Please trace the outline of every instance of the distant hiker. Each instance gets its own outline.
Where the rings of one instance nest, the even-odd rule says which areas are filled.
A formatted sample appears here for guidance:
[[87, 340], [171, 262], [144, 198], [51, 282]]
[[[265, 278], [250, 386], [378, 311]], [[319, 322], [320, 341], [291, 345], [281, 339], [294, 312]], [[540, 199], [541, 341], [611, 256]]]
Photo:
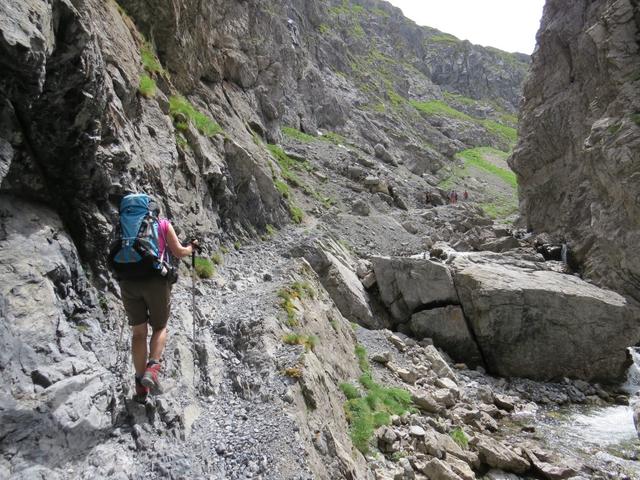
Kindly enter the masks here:
[[427, 205], [431, 204], [432, 200], [431, 192], [427, 191], [426, 193], [425, 191], [425, 202]]
[[449, 199], [449, 204], [453, 204], [454, 202], [454, 192], [455, 191], [451, 190], [448, 197]]
[[[166, 327], [170, 312], [170, 298], [172, 285], [177, 281], [177, 270], [171, 265], [171, 254], [177, 258], [189, 255], [197, 248], [197, 241], [193, 241], [185, 247], [181, 245], [169, 220], [159, 218], [159, 208], [157, 203], [146, 194], [130, 194], [123, 198], [120, 205], [120, 219], [116, 231], [116, 237], [111, 245], [109, 262], [119, 282], [123, 304], [132, 330], [132, 355], [135, 372], [135, 382], [136, 400], [144, 403], [149, 392], [158, 393], [162, 390], [158, 379], [161, 368], [160, 362], [167, 338]], [[152, 326], [152, 335], [147, 346], [148, 325]]]
[[466, 189], [463, 194], [463, 198], [465, 201], [468, 200], [469, 194], [468, 196], [468, 192]]
[[459, 192], [455, 191], [453, 193], [454, 198], [454, 202], [452, 203], [457, 204], [458, 200], [458, 193]]

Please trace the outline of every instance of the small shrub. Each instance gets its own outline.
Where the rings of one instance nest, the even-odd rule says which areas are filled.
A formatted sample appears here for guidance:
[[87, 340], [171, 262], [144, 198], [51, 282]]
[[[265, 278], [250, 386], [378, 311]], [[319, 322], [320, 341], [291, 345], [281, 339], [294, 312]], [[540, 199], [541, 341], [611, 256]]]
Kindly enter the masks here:
[[236, 250], [240, 250], [241, 246], [241, 242], [239, 241], [235, 241], [233, 245], [235, 249]]
[[315, 291], [309, 282], [305, 281], [303, 282], [297, 281], [292, 284], [291, 289], [295, 292], [298, 297], [303, 298], [305, 295], [312, 299], [316, 298], [315, 297]]
[[287, 316], [287, 322], [290, 327], [298, 326], [298, 322], [296, 316], [296, 308], [293, 303], [293, 299], [296, 298], [296, 294], [290, 288], [284, 288], [279, 290], [277, 295], [281, 300], [280, 307], [286, 312]]
[[220, 248], [220, 251], [225, 255], [229, 253], [229, 248], [224, 245], [223, 244]]
[[283, 372], [285, 376], [286, 376], [297, 379], [301, 378], [303, 375], [303, 371], [301, 367], [287, 367], [289, 368], [285, 368]]
[[213, 264], [209, 259], [201, 257], [195, 257], [195, 266], [196, 274], [201, 278], [205, 279], [210, 278], [214, 275], [215, 271]]
[[142, 75], [140, 79], [139, 86], [139, 91], [144, 97], [149, 98], [155, 96], [156, 92], [156, 84], [153, 79], [146, 75]]
[[461, 448], [466, 449], [468, 445], [469, 440], [467, 436], [463, 430], [459, 427], [458, 427], [449, 432], [449, 434], [451, 437]]
[[291, 333], [283, 336], [283, 343], [291, 345], [303, 345], [306, 350], [313, 350], [317, 345], [318, 341], [317, 337], [313, 336], [307, 336], [296, 333]]
[[185, 123], [186, 120], [193, 124], [200, 133], [210, 137], [222, 132], [222, 128], [216, 122], [206, 115], [199, 111], [187, 100], [183, 97], [178, 95], [170, 96], [169, 103], [169, 107], [170, 113], [176, 123], [178, 129], [178, 123]]
[[220, 266], [218, 265], [222, 265], [224, 260], [222, 254], [218, 252], [217, 252], [212, 255], [211, 259], [214, 264]]
[[330, 31], [330, 26], [326, 24], [323, 23], [318, 26], [318, 29], [319, 33], [323, 34], [323, 35]]

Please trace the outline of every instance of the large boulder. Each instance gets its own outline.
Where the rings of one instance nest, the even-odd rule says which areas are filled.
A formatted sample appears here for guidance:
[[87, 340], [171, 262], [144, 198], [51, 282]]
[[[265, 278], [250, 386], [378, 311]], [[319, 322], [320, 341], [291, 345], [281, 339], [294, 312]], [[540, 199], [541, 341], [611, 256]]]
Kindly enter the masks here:
[[503, 376], [518, 376], [542, 380], [558, 379], [566, 376], [592, 381], [622, 379], [629, 364], [627, 347], [640, 341], [640, 318], [637, 310], [617, 293], [599, 288], [574, 276], [551, 271], [540, 270], [536, 263], [519, 260], [516, 265], [488, 263], [475, 263], [472, 256], [462, 256], [454, 259], [455, 282], [464, 311], [490, 371]]
[[466, 363], [471, 366], [476, 366], [483, 363], [479, 350], [466, 323], [461, 307], [456, 305], [451, 305], [444, 307], [421, 311], [412, 315], [409, 325], [411, 331], [417, 339], [431, 338], [436, 346], [445, 350], [454, 360]]
[[458, 298], [449, 269], [443, 264], [422, 258], [380, 257], [372, 257], [371, 261], [375, 273], [382, 302], [386, 305], [394, 319], [401, 323], [405, 323], [418, 308], [433, 305], [459, 304]]
[[318, 275], [322, 284], [344, 317], [367, 328], [380, 329], [389, 327], [382, 316], [374, 315], [369, 304], [369, 297], [355, 271], [355, 262], [348, 253], [339, 244], [332, 240], [318, 240], [302, 246], [295, 247], [292, 251], [292, 255], [305, 258]]

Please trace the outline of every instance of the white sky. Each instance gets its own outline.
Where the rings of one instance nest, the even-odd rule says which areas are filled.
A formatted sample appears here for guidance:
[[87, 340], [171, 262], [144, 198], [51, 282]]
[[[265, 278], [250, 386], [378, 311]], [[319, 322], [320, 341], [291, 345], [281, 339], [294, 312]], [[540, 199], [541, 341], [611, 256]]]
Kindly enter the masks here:
[[495, 47], [505, 51], [531, 54], [535, 46], [535, 36], [538, 29], [544, 3], [544, 0], [387, 0], [392, 4], [402, 9], [404, 15], [420, 25], [429, 26], [479, 45]]

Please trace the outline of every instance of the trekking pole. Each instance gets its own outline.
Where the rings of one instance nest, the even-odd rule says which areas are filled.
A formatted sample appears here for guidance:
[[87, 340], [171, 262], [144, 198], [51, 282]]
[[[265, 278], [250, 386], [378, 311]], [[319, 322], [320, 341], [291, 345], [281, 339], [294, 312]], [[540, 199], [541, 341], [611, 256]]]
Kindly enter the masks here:
[[194, 363], [194, 367], [195, 367], [197, 351], [196, 350], [196, 308], [195, 285], [196, 280], [195, 261], [195, 247], [192, 243], [191, 265], [192, 289], [192, 310], [193, 332], [193, 347]]

